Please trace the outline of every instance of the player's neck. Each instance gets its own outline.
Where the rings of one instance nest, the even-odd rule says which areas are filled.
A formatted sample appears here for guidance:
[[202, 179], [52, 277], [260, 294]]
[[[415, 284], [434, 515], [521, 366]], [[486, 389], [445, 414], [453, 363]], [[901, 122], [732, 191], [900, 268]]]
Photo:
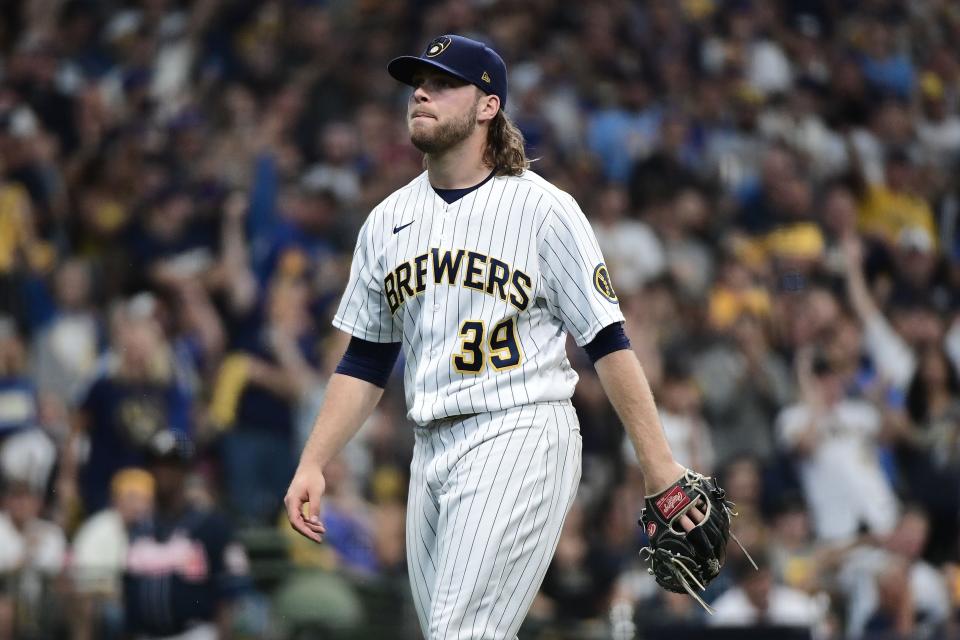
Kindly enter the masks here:
[[472, 135], [461, 143], [439, 154], [428, 154], [426, 161], [429, 182], [434, 188], [443, 189], [463, 189], [471, 187], [481, 182], [489, 176], [492, 168], [483, 162], [483, 152], [486, 136]]

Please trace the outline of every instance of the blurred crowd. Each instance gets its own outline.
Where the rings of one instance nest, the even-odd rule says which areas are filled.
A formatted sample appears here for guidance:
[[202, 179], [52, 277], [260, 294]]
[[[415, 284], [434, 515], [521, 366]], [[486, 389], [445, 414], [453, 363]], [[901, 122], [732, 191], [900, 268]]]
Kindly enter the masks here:
[[373, 205], [423, 170], [402, 118], [409, 90], [388, 78], [385, 63], [395, 55], [418, 52], [435, 35], [454, 32], [489, 42], [510, 68], [510, 113], [525, 135], [535, 171], [575, 196], [594, 226], [627, 318], [627, 332], [653, 386], [667, 436], [680, 462], [717, 476], [739, 508], [734, 530], [759, 565], [756, 571], [732, 544], [727, 568], [706, 594], [717, 615], [707, 616], [690, 597], [659, 591], [641, 563], [636, 461], [585, 354], [568, 349], [581, 378], [574, 400], [583, 427], [583, 483], [522, 638], [796, 638], [960, 638], [960, 48], [960, 5], [951, 0], [10, 0], [0, 10], [0, 638], [418, 637], [405, 579], [404, 508], [413, 437], [396, 374], [374, 416], [326, 471], [325, 546], [295, 538], [281, 515], [282, 495], [346, 339], [328, 324], [346, 279], [356, 231]]

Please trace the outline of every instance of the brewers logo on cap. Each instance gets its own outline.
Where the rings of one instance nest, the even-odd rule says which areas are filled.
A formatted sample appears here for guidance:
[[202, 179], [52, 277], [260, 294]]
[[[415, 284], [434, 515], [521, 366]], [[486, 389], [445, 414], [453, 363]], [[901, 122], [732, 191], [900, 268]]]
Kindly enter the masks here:
[[507, 67], [498, 53], [483, 43], [459, 35], [438, 35], [429, 42], [420, 56], [400, 56], [391, 60], [387, 67], [389, 74], [397, 80], [410, 86], [415, 86], [414, 79], [416, 72], [427, 67], [445, 73], [475, 86], [488, 95], [499, 96], [501, 109], [505, 107], [507, 102]]
[[607, 299], [612, 302], [617, 302], [618, 299], [613, 287], [611, 278], [606, 265], [602, 263], [597, 265], [594, 271], [594, 284], [596, 289]]
[[453, 41], [447, 37], [440, 37], [430, 43], [425, 54], [428, 57], [435, 57], [444, 51]]

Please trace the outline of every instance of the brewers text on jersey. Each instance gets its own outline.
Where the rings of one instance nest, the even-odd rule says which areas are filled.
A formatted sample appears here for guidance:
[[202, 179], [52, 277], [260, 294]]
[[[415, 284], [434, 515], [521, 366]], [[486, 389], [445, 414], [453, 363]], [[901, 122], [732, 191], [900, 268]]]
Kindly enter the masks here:
[[384, 278], [384, 290], [392, 315], [409, 299], [426, 291], [428, 275], [432, 275], [432, 284], [456, 285], [493, 295], [502, 301], [508, 301], [519, 311], [525, 310], [530, 301], [531, 277], [501, 260], [478, 252], [461, 249], [454, 251], [431, 248], [431, 250], [399, 265]]

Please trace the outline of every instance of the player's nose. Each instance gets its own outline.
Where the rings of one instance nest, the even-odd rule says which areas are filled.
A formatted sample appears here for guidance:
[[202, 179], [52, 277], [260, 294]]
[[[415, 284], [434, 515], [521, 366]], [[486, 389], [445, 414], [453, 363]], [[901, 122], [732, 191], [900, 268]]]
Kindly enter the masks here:
[[428, 92], [424, 89], [425, 83], [421, 83], [414, 89], [413, 96], [414, 102], [421, 103], [429, 101], [429, 96]]

